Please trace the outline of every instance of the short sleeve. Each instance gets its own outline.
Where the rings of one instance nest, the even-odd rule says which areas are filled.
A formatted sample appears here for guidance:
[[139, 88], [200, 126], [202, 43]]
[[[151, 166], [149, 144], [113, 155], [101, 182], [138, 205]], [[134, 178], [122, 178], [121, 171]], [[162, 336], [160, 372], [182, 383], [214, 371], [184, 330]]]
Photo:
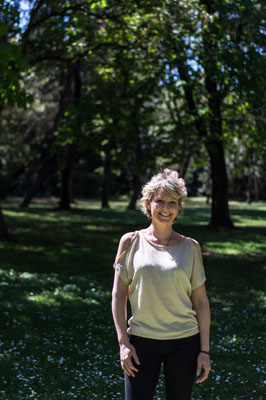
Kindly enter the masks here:
[[127, 255], [128, 255], [126, 251], [124, 251], [118, 260], [115, 262], [113, 266], [116, 271], [117, 271], [119, 276], [123, 282], [127, 285], [131, 284], [130, 283], [130, 280], [128, 275], [128, 271], [127, 264], [128, 259]]
[[132, 268], [132, 258], [137, 241], [138, 235], [138, 231], [136, 231], [133, 236], [131, 240], [130, 246], [125, 250], [123, 252], [119, 258], [116, 261], [113, 266], [116, 271], [117, 271], [119, 276], [123, 282], [127, 285], [130, 285], [134, 272], [134, 268]]
[[201, 286], [206, 280], [205, 272], [203, 264], [202, 255], [200, 246], [197, 242], [193, 240], [192, 244], [193, 252], [193, 264], [191, 278], [191, 287], [192, 291]]

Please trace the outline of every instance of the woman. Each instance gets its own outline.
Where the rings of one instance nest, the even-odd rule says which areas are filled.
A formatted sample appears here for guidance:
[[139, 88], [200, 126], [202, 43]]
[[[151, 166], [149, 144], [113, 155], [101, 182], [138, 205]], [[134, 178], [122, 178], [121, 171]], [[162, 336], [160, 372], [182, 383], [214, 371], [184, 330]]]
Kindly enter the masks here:
[[[165, 168], [144, 185], [142, 192], [141, 209], [151, 220], [150, 226], [146, 229], [125, 234], [120, 241], [114, 266], [115, 274], [113, 289], [112, 311], [120, 347], [121, 366], [125, 373], [125, 386], [126, 400], [152, 400], [162, 364], [164, 372], [166, 400], [191, 400], [192, 386], [197, 374], [197, 383], [203, 382], [208, 376], [210, 370], [209, 347], [209, 337], [210, 317], [209, 304], [205, 289], [205, 276], [200, 247], [197, 241], [177, 233], [171, 227], [182, 208], [187, 193], [184, 180], [178, 177], [178, 173]], [[127, 298], [130, 302], [132, 315], [128, 322], [128, 330], [126, 320]]]

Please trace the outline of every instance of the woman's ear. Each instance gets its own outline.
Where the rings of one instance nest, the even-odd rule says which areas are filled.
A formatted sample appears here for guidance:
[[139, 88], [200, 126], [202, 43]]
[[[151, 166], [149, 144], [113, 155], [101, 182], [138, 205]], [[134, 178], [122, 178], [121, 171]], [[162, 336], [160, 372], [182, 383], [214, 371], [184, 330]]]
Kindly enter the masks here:
[[146, 202], [146, 206], [147, 210], [150, 210], [151, 208], [150, 204], [150, 200], [147, 199]]
[[151, 218], [151, 209], [150, 200], [146, 200], [146, 209], [148, 213], [148, 217]]

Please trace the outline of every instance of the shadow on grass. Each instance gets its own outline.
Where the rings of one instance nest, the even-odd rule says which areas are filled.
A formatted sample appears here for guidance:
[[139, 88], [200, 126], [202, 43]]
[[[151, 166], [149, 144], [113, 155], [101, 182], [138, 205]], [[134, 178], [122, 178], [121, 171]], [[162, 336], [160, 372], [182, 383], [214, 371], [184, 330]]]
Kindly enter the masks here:
[[[43, 206], [33, 207], [26, 210], [7, 205], [4, 209], [7, 222], [13, 231], [14, 243], [1, 243], [0, 277], [1, 321], [0, 344], [1, 349], [0, 368], [2, 383], [0, 398], [11, 400], [33, 399], [32, 390], [36, 399], [46, 400], [65, 399], [92, 400], [96, 399], [121, 400], [123, 389], [122, 375], [119, 364], [118, 348], [110, 310], [111, 291], [113, 275], [112, 265], [120, 237], [123, 233], [147, 227], [149, 222], [140, 212], [118, 210], [76, 209], [70, 212], [59, 212]], [[194, 388], [196, 399], [239, 399], [258, 400], [263, 398], [263, 358], [261, 354], [263, 333], [265, 329], [263, 314], [263, 292], [265, 285], [265, 226], [248, 226], [239, 228], [232, 232], [211, 232], [205, 224], [209, 218], [209, 207], [198, 207], [188, 206], [175, 227], [178, 232], [196, 239], [201, 243], [207, 277], [206, 283], [212, 310], [212, 371], [209, 379], [204, 386]], [[241, 210], [235, 209], [231, 212], [242, 220], [255, 219], [259, 221], [266, 218], [265, 211]], [[158, 398], [162, 398], [162, 390], [158, 389]], [[250, 379], [257, 384], [251, 387]]]

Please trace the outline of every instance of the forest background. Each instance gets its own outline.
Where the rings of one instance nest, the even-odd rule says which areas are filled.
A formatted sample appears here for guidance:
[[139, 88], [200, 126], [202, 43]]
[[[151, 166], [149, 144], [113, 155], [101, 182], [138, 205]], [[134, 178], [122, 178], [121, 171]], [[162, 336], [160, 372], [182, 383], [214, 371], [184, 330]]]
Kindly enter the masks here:
[[[0, 203], [0, 303], [0, 400], [99, 400], [122, 400], [123, 376], [119, 361], [119, 352], [110, 306], [113, 276], [112, 265], [121, 234], [147, 227], [147, 218], [137, 209], [141, 185], [162, 167], [175, 168], [187, 182], [188, 194], [184, 215], [179, 216], [175, 229], [198, 240], [201, 245], [207, 278], [206, 285], [211, 307], [211, 352], [212, 370], [207, 381], [193, 388], [193, 400], [262, 400], [265, 396], [265, 329], [266, 141], [265, 129], [266, 111], [266, 4], [256, 0], [230, 0], [130, 1], [52, 0], [12, 1], [0, 0]], [[160, 380], [155, 396], [156, 400], [164, 398], [164, 381]]]
[[[1, 1], [0, 26], [0, 110], [1, 116], [0, 155], [0, 192], [2, 200], [9, 195], [22, 197], [21, 206], [27, 207], [35, 195], [59, 197], [59, 209], [69, 209], [74, 198], [101, 198], [102, 207], [109, 207], [110, 197], [126, 196], [129, 200], [128, 208], [135, 209], [142, 183], [163, 165], [176, 169], [187, 180], [189, 196], [205, 195], [212, 200], [210, 225], [216, 228], [232, 228], [227, 199], [254, 201], [266, 199], [265, 88], [266, 5], [262, 2], [248, 0], [124, 1], [92, 1], [86, 0], [62, 1]], [[1, 236], [5, 238], [7, 231], [1, 214]]]

